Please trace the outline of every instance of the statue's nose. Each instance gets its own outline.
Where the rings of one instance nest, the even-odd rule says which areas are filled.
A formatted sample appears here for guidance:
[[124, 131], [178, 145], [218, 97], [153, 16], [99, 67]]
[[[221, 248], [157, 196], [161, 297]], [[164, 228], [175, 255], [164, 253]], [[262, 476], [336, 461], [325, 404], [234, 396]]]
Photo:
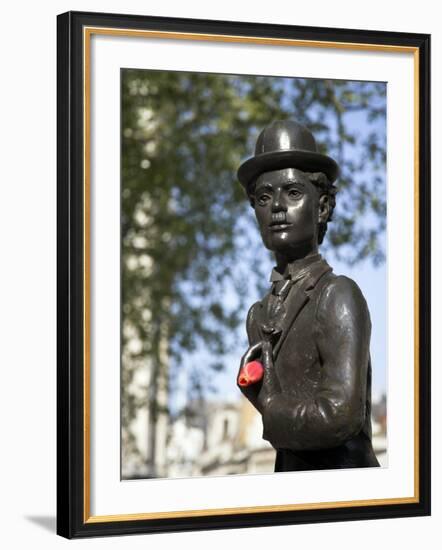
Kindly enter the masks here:
[[277, 189], [273, 197], [272, 206], [272, 211], [275, 212], [285, 211], [286, 209], [282, 194], [282, 189]]

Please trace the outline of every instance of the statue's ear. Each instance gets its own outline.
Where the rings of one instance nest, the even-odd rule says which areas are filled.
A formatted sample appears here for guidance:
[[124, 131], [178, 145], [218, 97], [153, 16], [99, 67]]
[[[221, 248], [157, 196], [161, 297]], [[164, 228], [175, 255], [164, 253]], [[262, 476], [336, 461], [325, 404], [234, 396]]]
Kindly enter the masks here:
[[319, 199], [318, 222], [321, 223], [325, 223], [328, 221], [330, 213], [330, 208], [329, 195], [327, 194], [322, 194]]

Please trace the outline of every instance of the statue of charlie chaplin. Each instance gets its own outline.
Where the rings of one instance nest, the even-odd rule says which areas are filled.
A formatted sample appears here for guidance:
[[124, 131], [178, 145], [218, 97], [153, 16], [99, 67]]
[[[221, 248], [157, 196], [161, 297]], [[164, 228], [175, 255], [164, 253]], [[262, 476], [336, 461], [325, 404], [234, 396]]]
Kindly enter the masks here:
[[[247, 330], [250, 347], [242, 359], [238, 379], [239, 388], [262, 415], [264, 439], [268, 440], [277, 451], [275, 471], [309, 470], [379, 466], [371, 444], [371, 369], [369, 352], [371, 325], [367, 304], [357, 284], [346, 276], [337, 276], [318, 252], [334, 210], [336, 189], [333, 183], [340, 172], [337, 163], [331, 158], [318, 152], [314, 137], [308, 129], [294, 121], [276, 121], [265, 128], [258, 137], [254, 156], [240, 166], [238, 176], [254, 209], [264, 245], [275, 254], [276, 265], [271, 275], [271, 289], [262, 301], [255, 303], [248, 313]], [[249, 379], [240, 376], [249, 365], [258, 365], [262, 370], [254, 381], [252, 372]]]

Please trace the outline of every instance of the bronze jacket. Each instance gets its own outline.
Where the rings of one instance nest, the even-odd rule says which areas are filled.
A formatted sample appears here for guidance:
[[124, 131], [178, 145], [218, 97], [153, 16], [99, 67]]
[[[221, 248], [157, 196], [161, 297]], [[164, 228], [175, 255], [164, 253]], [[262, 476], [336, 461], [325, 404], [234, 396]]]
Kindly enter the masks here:
[[[371, 444], [371, 368], [369, 352], [371, 325], [367, 304], [359, 288], [354, 281], [344, 276], [336, 276], [319, 254], [313, 262], [299, 269], [300, 276], [292, 275], [293, 283], [284, 301], [280, 319], [281, 333], [273, 349], [272, 372], [265, 375], [273, 378], [273, 382], [265, 388], [265, 397], [262, 383], [253, 388], [242, 388], [243, 392], [262, 414], [264, 439], [268, 440], [277, 451], [275, 471], [282, 471], [379, 466]], [[270, 311], [275, 299], [275, 283], [270, 293], [251, 307], [247, 320], [247, 330], [250, 346], [264, 338], [263, 328], [269, 321]]]

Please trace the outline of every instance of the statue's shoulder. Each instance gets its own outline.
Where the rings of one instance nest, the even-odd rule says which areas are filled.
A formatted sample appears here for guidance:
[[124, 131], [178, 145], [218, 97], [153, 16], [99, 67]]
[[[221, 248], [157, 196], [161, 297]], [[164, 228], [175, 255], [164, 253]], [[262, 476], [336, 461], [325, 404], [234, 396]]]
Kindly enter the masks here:
[[249, 308], [247, 318], [247, 323], [252, 322], [255, 320], [256, 315], [258, 315], [258, 313], [262, 308], [266, 308], [267, 306], [268, 301], [271, 295], [271, 289], [269, 289], [263, 297], [262, 299], [257, 301]]
[[320, 295], [317, 306], [317, 317], [321, 320], [326, 321], [332, 319], [343, 323], [352, 321], [361, 317], [369, 317], [369, 313], [367, 303], [363, 294], [357, 283], [349, 277], [342, 275], [337, 275], [330, 273], [325, 279]]

